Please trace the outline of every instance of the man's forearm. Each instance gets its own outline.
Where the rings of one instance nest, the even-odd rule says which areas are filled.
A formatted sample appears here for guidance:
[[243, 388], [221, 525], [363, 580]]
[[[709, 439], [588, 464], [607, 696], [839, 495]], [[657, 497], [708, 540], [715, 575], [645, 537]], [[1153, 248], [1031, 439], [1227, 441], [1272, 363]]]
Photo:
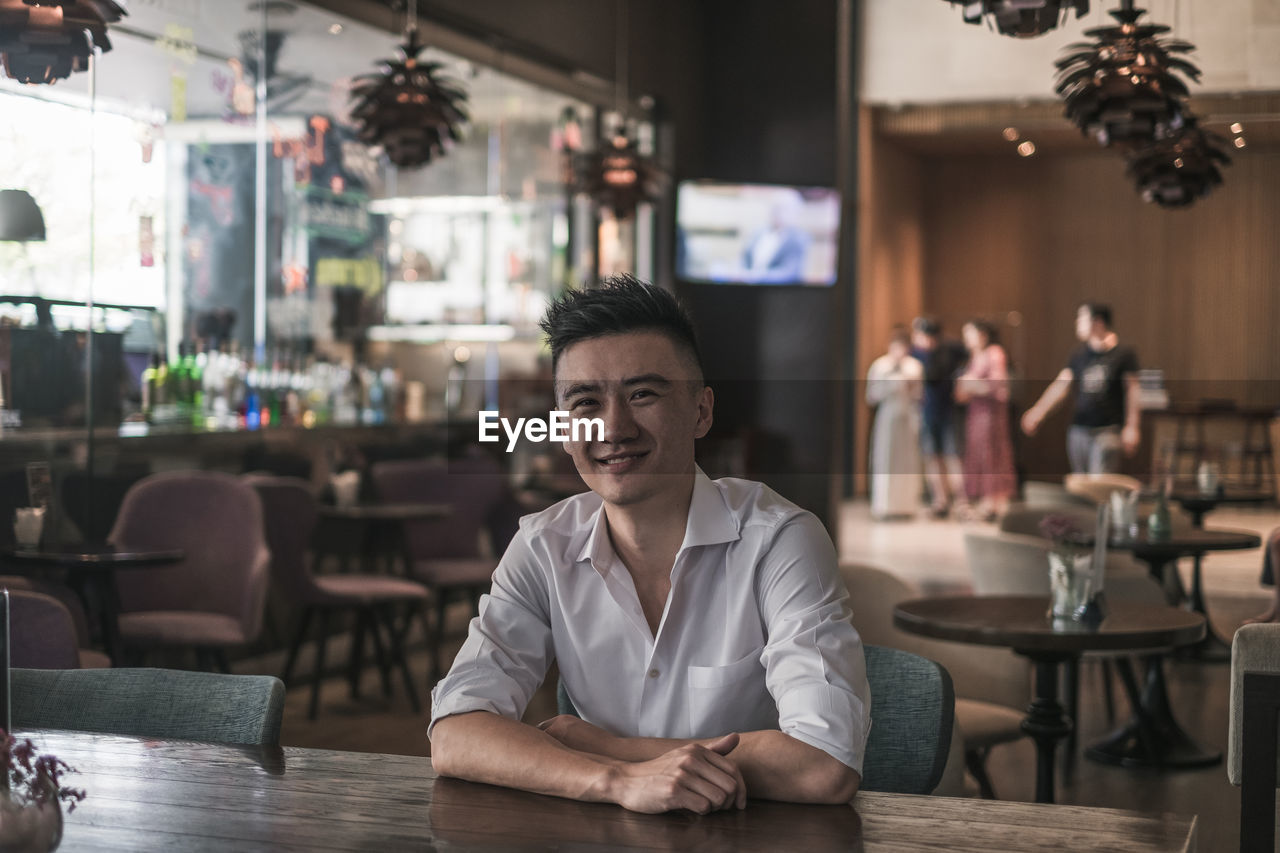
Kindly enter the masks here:
[[1037, 416], [1041, 419], [1045, 418], [1057, 408], [1068, 395], [1071, 382], [1060, 378], [1055, 378], [1032, 407], [1032, 411], [1036, 412]]
[[[750, 796], [764, 799], [822, 803], [846, 802], [852, 799], [860, 782], [858, 774], [825, 752], [777, 730], [763, 730], [740, 734], [739, 746], [728, 755], [740, 768]], [[577, 739], [571, 741], [576, 750], [630, 762], [649, 760], [684, 744], [695, 743], [705, 746], [716, 738], [696, 739], [635, 738], [617, 737], [594, 727], [579, 727]]]
[[483, 710], [444, 718], [437, 722], [432, 732], [432, 757], [434, 769], [442, 775], [586, 801], [606, 801], [607, 782], [612, 761], [603, 755], [590, 755], [568, 747], [549, 735], [530, 726]]

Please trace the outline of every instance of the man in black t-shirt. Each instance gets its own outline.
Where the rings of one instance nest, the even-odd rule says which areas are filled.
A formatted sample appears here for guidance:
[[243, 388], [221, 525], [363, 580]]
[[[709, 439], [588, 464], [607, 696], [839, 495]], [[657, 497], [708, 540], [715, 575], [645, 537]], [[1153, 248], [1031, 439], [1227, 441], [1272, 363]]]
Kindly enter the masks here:
[[1074, 414], [1068, 433], [1068, 455], [1073, 472], [1102, 473], [1119, 471], [1122, 453], [1132, 456], [1140, 441], [1137, 389], [1138, 362], [1134, 349], [1121, 345], [1111, 326], [1111, 312], [1108, 306], [1087, 302], [1077, 310], [1076, 333], [1082, 344], [1071, 356], [1069, 363], [1022, 418], [1022, 430], [1033, 436], [1046, 416], [1065, 399], [1073, 383], [1077, 386]]
[[954, 504], [958, 514], [963, 514], [966, 500], [961, 457], [962, 433], [959, 408], [954, 399], [955, 378], [961, 371], [969, 355], [960, 342], [942, 338], [941, 323], [932, 317], [917, 317], [912, 323], [912, 356], [921, 361], [924, 371], [920, 440], [923, 463], [931, 500], [931, 512], [936, 517], [945, 517]]

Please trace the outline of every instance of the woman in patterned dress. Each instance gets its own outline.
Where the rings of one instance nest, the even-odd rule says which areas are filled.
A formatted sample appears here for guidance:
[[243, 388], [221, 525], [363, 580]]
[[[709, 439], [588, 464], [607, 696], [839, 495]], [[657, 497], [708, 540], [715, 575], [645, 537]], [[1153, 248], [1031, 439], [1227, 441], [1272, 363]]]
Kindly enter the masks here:
[[971, 320], [963, 327], [962, 336], [970, 355], [969, 363], [956, 382], [956, 400], [968, 406], [965, 424], [964, 480], [967, 495], [983, 519], [993, 520], [1002, 512], [1017, 489], [1008, 414], [1009, 387], [1007, 355], [995, 338], [994, 328], [984, 320]]

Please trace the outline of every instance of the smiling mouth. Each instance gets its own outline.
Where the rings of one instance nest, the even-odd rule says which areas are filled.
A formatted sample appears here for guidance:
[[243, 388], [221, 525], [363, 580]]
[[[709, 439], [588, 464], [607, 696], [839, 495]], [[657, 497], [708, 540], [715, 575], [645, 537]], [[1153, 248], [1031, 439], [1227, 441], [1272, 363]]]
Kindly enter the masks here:
[[641, 460], [648, 455], [648, 451], [613, 455], [595, 459], [596, 463], [607, 470], [620, 471], [625, 470]]

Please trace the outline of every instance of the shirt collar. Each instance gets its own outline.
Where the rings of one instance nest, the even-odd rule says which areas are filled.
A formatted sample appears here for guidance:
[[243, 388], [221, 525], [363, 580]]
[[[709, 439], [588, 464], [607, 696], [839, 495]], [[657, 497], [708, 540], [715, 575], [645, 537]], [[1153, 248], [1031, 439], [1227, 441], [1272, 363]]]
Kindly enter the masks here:
[[[720, 490], [699, 467], [695, 466], [695, 478], [685, 534], [680, 550], [703, 545], [719, 544], [740, 539], [740, 532], [737, 520], [725, 502]], [[602, 576], [606, 576], [616, 556], [607, 533], [604, 506], [602, 501], [591, 520], [591, 528], [577, 557], [577, 561], [590, 560], [593, 566]]]

